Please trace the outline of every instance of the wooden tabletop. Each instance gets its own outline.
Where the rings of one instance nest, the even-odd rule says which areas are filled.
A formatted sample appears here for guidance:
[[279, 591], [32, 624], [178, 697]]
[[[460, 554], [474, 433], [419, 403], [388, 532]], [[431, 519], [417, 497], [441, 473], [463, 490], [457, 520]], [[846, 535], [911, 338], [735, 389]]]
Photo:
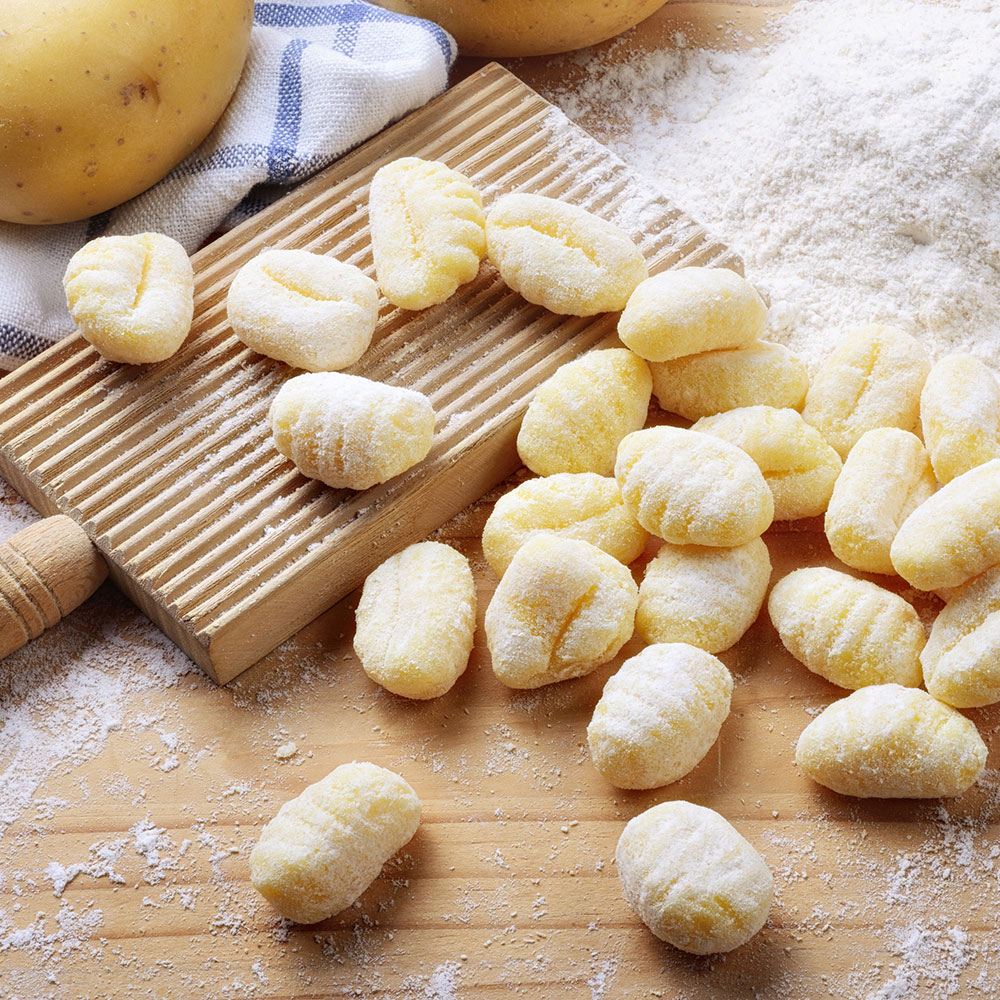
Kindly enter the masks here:
[[[396, 698], [367, 681], [351, 649], [355, 593], [225, 688], [215, 687], [109, 586], [60, 625], [0, 665], [0, 997], [39, 1000], [43, 997], [186, 998], [383, 997], [395, 1000], [445, 1000], [509, 996], [543, 1000], [658, 997], [716, 1000], [994, 996], [997, 971], [1000, 782], [994, 769], [960, 800], [859, 802], [825, 791], [798, 774], [793, 763], [794, 741], [816, 712], [842, 694], [785, 654], [765, 614], [723, 659], [736, 677], [732, 711], [715, 746], [693, 773], [669, 788], [640, 793], [615, 790], [593, 769], [584, 730], [603, 684], [638, 641], [590, 677], [527, 692], [511, 692], [493, 678], [480, 627], [470, 666], [449, 695], [423, 704]], [[305, 928], [279, 920], [248, 884], [248, 855], [264, 822], [288, 799], [344, 761], [370, 760], [402, 773], [424, 801], [424, 823], [355, 908]], [[769, 922], [751, 943], [725, 956], [689, 957], [654, 939], [622, 900], [612, 855], [625, 821], [652, 804], [682, 797], [721, 811], [761, 851], [774, 873], [776, 896]], [[698, 44], [731, 38], [728, 27], [756, 28], [777, 10], [716, 3], [671, 3], [629, 37], [634, 46], [669, 44], [679, 24]], [[496, 581], [482, 557], [479, 535], [499, 490], [453, 519], [435, 535], [470, 556], [476, 578], [481, 620]], [[805, 522], [766, 533], [776, 579], [792, 567], [832, 562], [818, 524]], [[570, 60], [507, 62], [527, 82], [541, 86], [574, 72]], [[990, 768], [997, 768], [999, 708], [970, 712], [991, 748]], [[9, 529], [31, 516], [8, 490], [0, 507]], [[940, 606], [927, 597], [917, 604], [928, 620]], [[463, 59], [456, 75], [466, 75], [481, 63]]]

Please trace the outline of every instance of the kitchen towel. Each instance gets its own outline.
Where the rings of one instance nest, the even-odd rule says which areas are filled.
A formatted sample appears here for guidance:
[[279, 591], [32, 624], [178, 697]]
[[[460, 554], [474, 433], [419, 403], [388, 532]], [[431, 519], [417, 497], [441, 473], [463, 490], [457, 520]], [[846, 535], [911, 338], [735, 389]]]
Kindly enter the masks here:
[[81, 222], [39, 227], [0, 223], [0, 369], [12, 369], [72, 331], [61, 280], [71, 255], [88, 240], [103, 235], [158, 231], [176, 238], [191, 254], [214, 232], [231, 227], [274, 200], [286, 187], [305, 178], [403, 115], [444, 90], [457, 51], [452, 37], [432, 22], [406, 17], [358, 0], [284, 0], [256, 3], [248, 59], [232, 101], [207, 139], [154, 187], [113, 210]]

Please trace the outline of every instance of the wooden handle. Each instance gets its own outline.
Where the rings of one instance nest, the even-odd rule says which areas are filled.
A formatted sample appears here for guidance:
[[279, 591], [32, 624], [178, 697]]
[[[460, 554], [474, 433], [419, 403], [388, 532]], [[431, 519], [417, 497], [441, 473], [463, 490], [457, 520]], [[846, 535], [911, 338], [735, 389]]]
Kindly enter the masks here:
[[107, 577], [108, 569], [103, 558], [82, 529], [69, 516], [57, 515], [39, 521], [22, 530], [0, 545], [0, 658], [5, 657], [56, 623], [86, 600]]

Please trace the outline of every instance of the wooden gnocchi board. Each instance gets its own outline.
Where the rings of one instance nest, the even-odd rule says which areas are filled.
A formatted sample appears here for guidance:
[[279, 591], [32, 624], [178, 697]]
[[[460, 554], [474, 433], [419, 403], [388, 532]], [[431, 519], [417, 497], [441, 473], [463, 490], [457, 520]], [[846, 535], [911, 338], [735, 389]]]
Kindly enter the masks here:
[[225, 295], [236, 269], [266, 247], [294, 247], [332, 254], [373, 274], [367, 214], [368, 183], [379, 166], [403, 155], [439, 159], [466, 173], [490, 199], [516, 189], [567, 199], [622, 224], [635, 236], [653, 270], [692, 264], [740, 267], [734, 256], [660, 194], [636, 182], [621, 162], [509, 72], [492, 63], [372, 139], [259, 215], [195, 254], [195, 315], [192, 334], [173, 359], [140, 368], [107, 362], [79, 336], [69, 337], [0, 382], [0, 473], [42, 513], [66, 513], [82, 525], [107, 559], [114, 582], [181, 648], [220, 683], [227, 682], [348, 593], [384, 558], [435, 529], [519, 466], [514, 443], [519, 421], [535, 387], [568, 359], [615, 338], [616, 315], [584, 319], [555, 316], [509, 290], [489, 263], [448, 302], [417, 314], [397, 309], [383, 301], [374, 343], [350, 372], [417, 389], [430, 397], [438, 416], [434, 447], [425, 461], [397, 479], [363, 492], [334, 490], [300, 475], [272, 446], [265, 414], [276, 391], [295, 370], [255, 353], [236, 340], [226, 321]]

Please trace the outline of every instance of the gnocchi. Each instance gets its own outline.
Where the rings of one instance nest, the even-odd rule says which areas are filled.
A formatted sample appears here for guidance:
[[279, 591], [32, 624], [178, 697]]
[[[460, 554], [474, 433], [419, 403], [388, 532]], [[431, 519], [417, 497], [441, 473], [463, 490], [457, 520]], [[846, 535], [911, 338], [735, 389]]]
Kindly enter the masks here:
[[396, 306], [410, 310], [423, 309], [446, 300], [462, 285], [476, 276], [486, 249], [485, 221], [480, 194], [466, 176], [442, 163], [413, 157], [403, 157], [383, 166], [376, 173], [370, 185], [369, 210], [372, 248], [377, 279], [384, 296]]
[[942, 358], [930, 371], [920, 396], [920, 416], [923, 435], [937, 479], [943, 485], [976, 466], [1000, 457], [1000, 387], [992, 370], [976, 358], [965, 353]]
[[537, 390], [526, 411], [517, 438], [517, 450], [522, 461], [531, 471], [543, 476], [564, 472], [574, 473], [593, 472], [603, 476], [612, 475], [618, 445], [625, 435], [642, 427], [646, 420], [651, 393], [651, 379], [647, 364], [633, 353], [622, 348], [590, 352], [562, 366]]
[[795, 570], [784, 577], [772, 588], [768, 601], [769, 614], [785, 648], [810, 670], [841, 687], [853, 689], [875, 684], [896, 683], [907, 686], [917, 686], [923, 681], [919, 658], [926, 639], [922, 624], [915, 610], [901, 597], [872, 583], [826, 567], [812, 567]]
[[765, 327], [766, 306], [752, 285], [739, 275], [726, 268], [685, 267], [665, 271], [642, 282], [630, 296], [619, 320], [618, 333], [623, 344], [650, 362], [664, 362], [684, 356], [715, 350], [746, 347], [756, 341]]
[[713, 435], [730, 442], [745, 451], [759, 467], [774, 498], [774, 520], [787, 521], [820, 515], [825, 512], [842, 464], [840, 457], [816, 429], [804, 421], [797, 411], [759, 405], [734, 410], [700, 419], [692, 426], [692, 430]]
[[625, 564], [629, 564], [643, 552], [649, 535], [625, 508], [616, 480], [591, 473], [560, 473], [549, 476], [527, 480], [498, 500], [483, 529], [482, 542], [484, 556], [497, 576], [503, 575], [517, 550], [537, 532], [549, 532], [587, 541]]
[[1000, 702], [1000, 567], [994, 567], [968, 583], [954, 594], [935, 620], [922, 655], [923, 672], [928, 692], [940, 700], [958, 708], [978, 707]]
[[771, 571], [768, 549], [762, 539], [756, 538], [743, 545], [730, 548], [665, 543], [647, 567], [639, 588], [639, 602], [636, 617], [636, 632], [648, 643], [689, 643], [711, 653], [721, 652], [735, 644], [755, 621], [764, 601]]
[[649, 275], [644, 258], [629, 236], [619, 227], [573, 204], [535, 194], [513, 193], [498, 198], [486, 216], [487, 255], [505, 282], [528, 301], [560, 314], [586, 316], [622, 310], [633, 289]]
[[617, 843], [616, 861], [624, 897], [655, 936], [684, 951], [699, 955], [730, 951], [749, 941], [766, 923], [773, 896], [773, 879], [764, 859], [738, 831], [716, 811], [678, 799], [653, 806], [629, 821]]
[[709, 435], [672, 427], [654, 427], [632, 432], [620, 442], [614, 471], [626, 506], [646, 530], [671, 543], [730, 547], [744, 544], [762, 534], [772, 521], [774, 506], [772, 494], [755, 462], [737, 446]]
[[137, 365], [164, 361], [175, 353], [189, 334], [193, 316], [193, 270], [187, 254], [179, 243], [164, 234], [148, 233], [99, 237], [88, 242], [74, 254], [68, 263], [63, 282], [70, 314], [80, 333], [105, 358], [111, 361]]
[[952, 480], [912, 512], [901, 525], [890, 547], [890, 557], [896, 572], [917, 589], [932, 591], [957, 587], [1000, 562], [1000, 532], [997, 528], [997, 513], [1000, 509], [1000, 459], [995, 459], [974, 468]]
[[484, 624], [494, 673], [501, 682], [511, 688], [534, 688], [566, 679], [583, 676], [614, 657], [633, 633], [638, 590], [627, 567], [586, 541], [541, 533], [530, 538], [516, 553], [489, 603]]
[[357, 268], [324, 255], [296, 249], [276, 249], [264, 251], [241, 267], [229, 287], [226, 304], [228, 319], [237, 338], [255, 351], [307, 371], [336, 371], [354, 364], [369, 346], [377, 323], [378, 293], [375, 283]]
[[413, 837], [421, 818], [421, 804], [411, 786], [397, 774], [373, 764], [354, 762], [340, 766], [285, 804], [264, 828], [249, 860], [252, 886], [284, 917], [303, 924], [318, 922], [350, 906], [373, 882], [386, 862]]
[[729, 712], [733, 683], [729, 670], [713, 655], [685, 643], [652, 644], [625, 662], [607, 682], [587, 730], [588, 745], [596, 769], [615, 786], [628, 789], [650, 789], [673, 783], [694, 769], [715, 742]]
[[797, 744], [795, 761], [805, 774], [820, 784], [842, 794], [865, 798], [933, 798], [961, 796], [973, 783], [986, 765], [987, 749], [973, 722], [921, 689], [891, 684], [867, 686], [828, 706], [802, 731]]
[[833, 553], [846, 565], [863, 571], [884, 574], [896, 574], [890, 555], [891, 546], [900, 525], [917, 507], [934, 494], [938, 486], [925, 447], [913, 433], [896, 428], [876, 428], [864, 433], [848, 454], [832, 492], [825, 519], [825, 531]]
[[653, 392], [661, 408], [692, 421], [726, 411], [754, 405], [801, 410], [808, 386], [808, 376], [805, 364], [784, 346], [766, 341], [755, 341], [744, 347], [704, 351], [661, 362], [650, 362]]
[[889, 425], [909, 431], [916, 426], [919, 414], [920, 393], [931, 366], [923, 346], [910, 335], [892, 326], [870, 325], [856, 330], [847, 336], [826, 360], [814, 377], [808, 390], [802, 414], [805, 420], [816, 427], [843, 458], [866, 430]]
[[281, 388], [270, 406], [269, 416], [275, 447], [304, 475], [336, 488], [364, 489], [398, 475], [422, 460], [431, 448], [436, 417], [428, 399], [418, 392], [342, 373], [324, 372], [304, 374], [291, 378]]
[[448, 545], [426, 540], [409, 546], [380, 564], [365, 580], [357, 610], [354, 648], [368, 677], [394, 694], [413, 699], [431, 699], [447, 693], [468, 666], [476, 624], [476, 597], [472, 572], [466, 557]]

